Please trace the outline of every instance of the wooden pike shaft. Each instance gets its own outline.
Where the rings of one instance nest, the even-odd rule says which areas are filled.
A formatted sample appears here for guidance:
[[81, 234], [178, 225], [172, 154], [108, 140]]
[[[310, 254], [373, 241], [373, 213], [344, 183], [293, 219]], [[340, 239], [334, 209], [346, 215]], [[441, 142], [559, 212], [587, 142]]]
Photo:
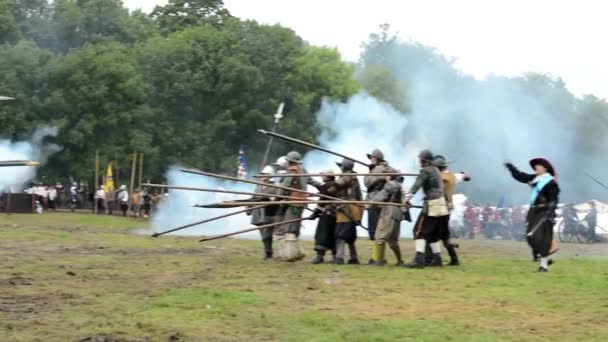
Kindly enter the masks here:
[[[159, 188], [195, 191], [208, 192], [221, 193], [242, 195], [246, 195], [262, 197], [272, 197], [284, 199], [290, 199], [297, 200], [301, 198], [290, 196], [265, 194], [252, 192], [247, 192], [227, 190], [205, 188], [187, 187], [168, 185], [154, 184], [146, 183], [142, 185], [145, 186]], [[317, 197], [317, 195], [314, 196]]]
[[[335, 173], [331, 174], [315, 173], [311, 173], [309, 174], [290, 174], [287, 176], [294, 177], [313, 177], [332, 176], [336, 177], [341, 176], [408, 176], [417, 177], [419, 174], [403, 173]], [[266, 178], [281, 177], [285, 177], [285, 174], [261, 174], [252, 176], [255, 178]]]
[[289, 220], [281, 222], [264, 225], [255, 227], [234, 232], [216, 236], [199, 240], [199, 242], [203, 242], [215, 240], [228, 237], [237, 235], [245, 233], [272, 227], [280, 225], [294, 223], [303, 221], [309, 219], [307, 218], [299, 218], [297, 219]]
[[[292, 201], [250, 202], [225, 202], [215, 205], [220, 207], [223, 206], [227, 208], [234, 207], [253, 205], [255, 206], [260, 205], [286, 205], [309, 204], [344, 204], [365, 205], [384, 206], [407, 207], [405, 204], [385, 202], [361, 201], [350, 201], [344, 200], [334, 201], [330, 200], [312, 201], [296, 200], [298, 201]], [[423, 208], [420, 206], [408, 206], [411, 208]]]
[[[286, 187], [274, 184], [270, 184], [251, 180], [241, 179], [234, 177], [223, 175], [215, 174], [207, 172], [202, 171], [186, 170], [182, 169], [181, 172], [206, 176], [227, 180], [252, 184], [265, 186], [282, 190], [291, 191], [306, 194], [312, 196], [316, 196], [327, 199], [332, 200], [342, 201], [341, 199], [334, 197], [318, 193], [313, 193], [303, 190]], [[289, 174], [287, 174], [282, 177], [289, 177]]]
[[344, 158], [349, 159], [356, 163], [366, 166], [369, 166], [369, 163], [368, 163], [354, 159], [345, 155], [328, 149], [314, 144], [297, 139], [284, 135], [277, 133], [259, 129], [258, 132], [269, 136], [296, 143], [315, 149], [331, 154]]
[[22, 161], [17, 160], [13, 161], [0, 161], [0, 167], [7, 167], [26, 166], [39, 166], [40, 164], [39, 162], [33, 161]]
[[246, 209], [227, 214], [222, 215], [208, 219], [207, 219], [189, 224], [178, 227], [162, 232], [153, 234], [151, 237], [157, 237], [177, 231], [206, 223], [218, 220], [224, 218], [236, 215], [265, 207], [263, 206], [258, 206]]

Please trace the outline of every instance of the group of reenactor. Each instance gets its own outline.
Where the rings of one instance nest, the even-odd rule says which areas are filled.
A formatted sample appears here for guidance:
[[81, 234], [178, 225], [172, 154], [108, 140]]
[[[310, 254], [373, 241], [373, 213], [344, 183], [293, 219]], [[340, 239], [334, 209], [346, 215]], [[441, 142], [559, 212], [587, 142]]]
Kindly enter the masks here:
[[[444, 245], [450, 256], [449, 265], [460, 265], [455, 249], [457, 245], [450, 242], [449, 218], [453, 204], [452, 199], [457, 183], [470, 180], [468, 174], [449, 172], [446, 158], [424, 149], [418, 156], [421, 168], [414, 184], [407, 192], [403, 188], [403, 177], [398, 170], [389, 165], [381, 150], [376, 149], [368, 154], [370, 175], [355, 173], [354, 161], [346, 158], [337, 163], [342, 175], [336, 176], [330, 169], [321, 173], [321, 181], [302, 175], [307, 173], [302, 163], [302, 156], [294, 150], [262, 170], [263, 183], [269, 186], [258, 185], [254, 199], [258, 201], [276, 201], [276, 204], [259, 207], [251, 211], [252, 225], [263, 226], [274, 223], [281, 223], [274, 227], [260, 230], [264, 247], [264, 259], [274, 258], [273, 241], [279, 241], [278, 260], [295, 261], [305, 258], [299, 243], [301, 222], [305, 209], [313, 212], [306, 218], [318, 221], [315, 235], [315, 257], [312, 264], [330, 263], [335, 264], [360, 264], [356, 243], [358, 226], [366, 228], [373, 243], [372, 257], [367, 263], [371, 265], [382, 266], [387, 264], [385, 253], [387, 245], [397, 258], [397, 266], [420, 268], [427, 266], [443, 266], [440, 243]], [[422, 210], [413, 228], [416, 253], [411, 263], [404, 263], [399, 244], [401, 222], [409, 219], [412, 199], [420, 189], [424, 194]], [[308, 196], [306, 190], [309, 185], [317, 189], [320, 196], [337, 200], [330, 203], [319, 203], [315, 209], [308, 208], [306, 204], [283, 204], [276, 196], [305, 200]], [[362, 225], [363, 211], [367, 211], [367, 227]], [[365, 200], [359, 178], [362, 175], [366, 193]], [[376, 203], [366, 206], [357, 202], [364, 201]], [[330, 253], [332, 259], [326, 259]], [[340, 201], [350, 201], [344, 204]]]

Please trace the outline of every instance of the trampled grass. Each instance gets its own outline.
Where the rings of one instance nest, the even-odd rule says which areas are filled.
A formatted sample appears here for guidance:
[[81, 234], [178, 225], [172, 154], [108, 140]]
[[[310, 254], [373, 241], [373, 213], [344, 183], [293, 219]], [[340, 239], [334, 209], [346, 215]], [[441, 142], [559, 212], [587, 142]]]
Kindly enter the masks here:
[[[163, 237], [158, 239], [130, 234], [130, 230], [143, 227], [141, 221], [90, 215], [60, 214], [0, 216], [0, 341], [75, 341], [102, 336], [119, 341], [405, 341], [528, 341], [553, 340], [608, 341], [608, 260], [605, 246], [564, 245], [550, 274], [537, 274], [524, 243], [504, 241], [461, 241], [462, 266], [455, 268], [409, 270], [387, 267], [312, 265], [304, 263], [261, 262], [261, 242], [228, 238], [200, 245], [194, 238]], [[370, 255], [370, 242], [360, 241], [359, 246], [364, 260]], [[412, 246], [411, 241], [402, 241], [402, 251], [409, 257]], [[312, 256], [311, 244], [306, 245]]]

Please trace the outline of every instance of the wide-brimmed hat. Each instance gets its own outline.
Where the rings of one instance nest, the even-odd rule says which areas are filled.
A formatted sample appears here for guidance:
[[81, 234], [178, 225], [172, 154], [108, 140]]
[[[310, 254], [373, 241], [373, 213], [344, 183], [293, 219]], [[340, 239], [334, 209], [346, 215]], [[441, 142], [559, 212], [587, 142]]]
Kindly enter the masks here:
[[553, 176], [557, 176], [554, 168], [550, 162], [547, 159], [538, 157], [540, 158], [535, 158], [530, 160], [530, 165], [532, 169], [534, 169], [536, 165], [540, 165], [544, 166], [547, 170], [547, 172]]
[[430, 150], [426, 149], [424, 149], [418, 154], [418, 158], [421, 160], [432, 163], [433, 161], [434, 156], [432, 152]]

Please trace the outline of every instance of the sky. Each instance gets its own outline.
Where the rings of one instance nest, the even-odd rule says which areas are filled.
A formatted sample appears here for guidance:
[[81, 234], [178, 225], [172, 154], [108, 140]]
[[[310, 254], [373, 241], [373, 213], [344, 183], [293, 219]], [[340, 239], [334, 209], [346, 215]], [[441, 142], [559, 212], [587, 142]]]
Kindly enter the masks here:
[[[235, 16], [270, 24], [278, 23], [291, 28], [311, 44], [338, 47], [345, 60], [356, 61], [359, 55], [361, 42], [365, 41], [370, 33], [377, 31], [380, 24], [389, 23], [402, 39], [416, 41], [436, 48], [445, 55], [454, 58], [459, 69], [478, 78], [491, 74], [514, 76], [530, 71], [547, 73], [563, 78], [570, 90], [578, 96], [593, 94], [602, 98], [608, 98], [608, 47], [604, 33], [608, 31], [608, 22], [604, 17], [608, 10], [608, 2], [588, 0], [537, 0], [533, 1], [465, 0], [455, 1], [421, 0], [417, 1], [401, 0], [224, 0], [225, 5]], [[123, 0], [130, 9], [140, 8], [148, 12], [157, 4], [164, 4], [167, 0]]]

